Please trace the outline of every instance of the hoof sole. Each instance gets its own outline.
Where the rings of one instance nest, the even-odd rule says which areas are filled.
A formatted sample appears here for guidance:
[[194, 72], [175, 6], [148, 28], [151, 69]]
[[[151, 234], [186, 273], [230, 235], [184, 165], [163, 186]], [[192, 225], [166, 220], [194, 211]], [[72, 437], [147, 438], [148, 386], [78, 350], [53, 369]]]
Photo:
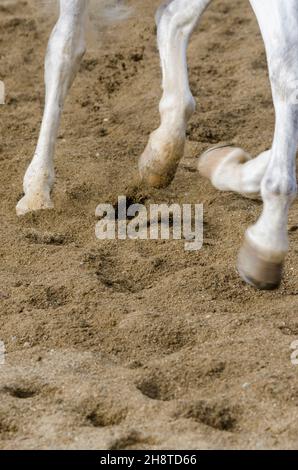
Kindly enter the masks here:
[[[231, 171], [239, 178], [237, 171], [241, 166], [253, 158], [241, 148], [231, 146], [228, 144], [226, 145], [219, 145], [209, 149], [199, 157], [198, 168], [199, 173], [204, 177], [210, 180], [214, 187], [220, 190], [229, 191], [231, 190], [227, 182], [231, 177]], [[261, 200], [260, 192], [254, 193], [236, 191], [243, 197], [255, 200]]]
[[214, 174], [219, 165], [223, 163], [227, 160], [229, 160], [230, 154], [233, 152], [238, 151], [234, 159], [236, 164], [242, 164], [246, 162], [252, 158], [244, 151], [240, 148], [234, 147], [228, 144], [226, 145], [219, 145], [211, 148], [206, 151], [199, 157], [198, 164], [198, 170], [202, 176], [212, 180]]

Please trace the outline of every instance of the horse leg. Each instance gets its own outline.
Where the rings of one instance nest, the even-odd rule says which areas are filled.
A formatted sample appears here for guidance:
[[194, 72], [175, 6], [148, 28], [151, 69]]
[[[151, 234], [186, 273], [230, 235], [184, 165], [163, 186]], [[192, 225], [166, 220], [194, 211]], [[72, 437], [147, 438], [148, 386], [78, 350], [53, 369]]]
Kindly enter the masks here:
[[56, 140], [65, 99], [79, 68], [80, 63], [85, 51], [85, 42], [84, 38], [87, 8], [89, 0], [60, 0], [60, 16], [49, 41], [45, 64], [45, 75], [46, 95], [45, 108], [39, 137], [36, 150], [32, 161], [25, 174], [23, 186], [25, 195], [19, 202], [16, 209], [19, 216], [28, 212], [53, 207], [50, 196], [51, 191], [54, 181], [54, 156]]
[[154, 187], [166, 187], [174, 177], [179, 161], [183, 155], [186, 136], [186, 125], [195, 108], [195, 102], [189, 87], [186, 52], [190, 37], [202, 13], [211, 0], [170, 0], [158, 10], [156, 17], [158, 28], [158, 44], [160, 53], [163, 76], [163, 94], [160, 106], [161, 126], [151, 134], [148, 144], [139, 162], [139, 169], [142, 180], [147, 184]]
[[283, 264], [288, 248], [287, 222], [289, 209], [296, 196], [297, 191], [296, 174], [296, 155], [298, 144], [298, 107], [293, 91], [293, 84], [297, 84], [298, 62], [298, 5], [296, 0], [289, 0], [285, 2], [281, 0], [250, 0], [259, 22], [265, 44], [268, 62], [270, 78], [276, 115], [276, 124], [273, 142], [264, 176], [261, 182], [261, 193], [263, 201], [263, 211], [256, 224], [247, 230], [244, 243], [240, 252], [238, 264], [239, 273], [245, 281], [261, 289], [268, 289], [275, 288], [280, 284]]
[[257, 157], [252, 159], [250, 155], [240, 148], [236, 148], [231, 146], [218, 146], [207, 151], [199, 157], [198, 165], [198, 169], [201, 175], [209, 179], [214, 187], [222, 191], [230, 191], [237, 192], [242, 195], [249, 198], [256, 199], [260, 198], [261, 183], [268, 165], [271, 151], [269, 150], [262, 153]]

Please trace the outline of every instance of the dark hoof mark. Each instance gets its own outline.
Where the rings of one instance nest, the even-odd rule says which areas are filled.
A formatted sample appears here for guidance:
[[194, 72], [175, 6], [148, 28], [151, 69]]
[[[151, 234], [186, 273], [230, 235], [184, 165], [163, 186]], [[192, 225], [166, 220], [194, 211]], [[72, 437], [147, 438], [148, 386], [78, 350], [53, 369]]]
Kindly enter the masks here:
[[121, 251], [118, 245], [114, 244], [113, 250], [103, 248], [86, 253], [81, 264], [94, 272], [100, 282], [107, 288], [115, 292], [128, 293], [136, 293], [148, 288], [152, 287], [153, 284], [159, 280], [167, 268], [167, 264], [162, 260], [147, 256], [141, 256], [137, 253], [129, 259], [125, 258], [125, 252]]
[[31, 230], [25, 234], [25, 238], [31, 242], [32, 243], [38, 244], [55, 245], [59, 246], [60, 245], [65, 245], [66, 243], [66, 239], [65, 235], [57, 233], [40, 232], [36, 230]]
[[227, 405], [215, 403], [209, 403], [203, 400], [191, 403], [182, 403], [180, 409], [175, 413], [175, 417], [191, 419], [204, 424], [213, 428], [217, 430], [224, 431], [232, 431], [235, 429], [237, 422], [237, 416], [238, 414], [235, 408]]
[[113, 440], [109, 446], [109, 450], [119, 450], [132, 449], [136, 448], [140, 450], [141, 444], [145, 443], [148, 444], [149, 442], [141, 433], [135, 430], [130, 430]]
[[40, 291], [33, 295], [29, 300], [29, 304], [33, 307], [39, 309], [58, 308], [67, 304], [68, 300], [68, 296], [65, 288], [61, 287], [57, 288], [51, 286], [46, 288], [42, 287], [41, 286]]
[[39, 394], [39, 390], [36, 389], [32, 387], [20, 386], [14, 385], [12, 386], [7, 386], [3, 387], [1, 391], [8, 394], [13, 397], [15, 398], [22, 399], [26, 399], [31, 398]]
[[[132, 184], [128, 186], [123, 189], [123, 193], [126, 198], [126, 207], [124, 208], [127, 215], [127, 209], [131, 206], [135, 204], [140, 204], [144, 205], [150, 196], [149, 192], [144, 190], [144, 189], [140, 184], [136, 183], [132, 183]], [[111, 196], [109, 199], [112, 201], [111, 203], [115, 211], [115, 216], [117, 220], [121, 220], [121, 215], [119, 214], [118, 196], [115, 200], [115, 196]], [[131, 219], [127, 216], [127, 220]]]
[[279, 329], [284, 335], [293, 336], [297, 336], [298, 334], [298, 322], [292, 322], [294, 323], [290, 323], [280, 326]]
[[97, 427], [104, 427], [118, 425], [126, 418], [127, 413], [127, 409], [122, 409], [118, 410], [114, 406], [110, 406], [105, 408], [101, 408], [100, 406], [95, 409], [89, 414], [87, 416], [87, 420], [92, 426]]
[[161, 400], [161, 392], [158, 385], [152, 381], [148, 380], [149, 381], [144, 381], [138, 385], [137, 384], [137, 389], [145, 396], [151, 399], [156, 400]]
[[9, 438], [10, 435], [15, 433], [19, 430], [18, 429], [16, 425], [12, 420], [9, 415], [0, 412], [0, 435], [2, 439]]
[[164, 382], [159, 383], [156, 378], [147, 378], [142, 381], [136, 385], [137, 388], [144, 396], [153, 400], [168, 401], [172, 399], [173, 397]]

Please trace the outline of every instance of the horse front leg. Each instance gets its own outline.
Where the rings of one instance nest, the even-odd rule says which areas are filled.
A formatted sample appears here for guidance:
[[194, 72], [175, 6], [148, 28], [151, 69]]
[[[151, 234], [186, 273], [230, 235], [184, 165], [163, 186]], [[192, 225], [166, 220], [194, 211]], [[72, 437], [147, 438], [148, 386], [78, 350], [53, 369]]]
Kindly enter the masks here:
[[139, 162], [139, 170], [141, 178], [148, 186], [159, 187], [165, 187], [171, 182], [175, 175], [179, 161], [183, 157], [186, 135], [186, 125], [195, 108], [195, 102], [189, 87], [186, 52], [190, 37], [202, 13], [211, 0], [170, 0], [157, 11], [156, 19], [158, 30], [158, 45], [160, 54], [163, 77], [163, 94], [160, 104], [161, 123], [159, 128], [152, 133], [147, 146]]
[[239, 273], [245, 281], [261, 289], [268, 289], [275, 288], [280, 284], [283, 264], [288, 250], [288, 237], [287, 226], [289, 209], [296, 196], [297, 191], [296, 174], [296, 155], [298, 144], [298, 108], [295, 89], [297, 85], [298, 73], [298, 5], [296, 0], [250, 0], [258, 19], [266, 47], [270, 78], [276, 114], [276, 122], [273, 143], [265, 173], [261, 183], [261, 193], [263, 201], [263, 211], [257, 222], [247, 230], [244, 243], [240, 252], [238, 265]]
[[54, 156], [56, 140], [65, 99], [79, 68], [80, 63], [85, 51], [85, 28], [88, 0], [60, 0], [60, 15], [49, 40], [45, 64], [45, 74], [46, 96], [44, 113], [39, 138], [33, 159], [25, 174], [23, 185], [25, 196], [18, 202], [16, 210], [18, 215], [23, 215], [28, 212], [53, 207], [50, 195], [54, 180]]

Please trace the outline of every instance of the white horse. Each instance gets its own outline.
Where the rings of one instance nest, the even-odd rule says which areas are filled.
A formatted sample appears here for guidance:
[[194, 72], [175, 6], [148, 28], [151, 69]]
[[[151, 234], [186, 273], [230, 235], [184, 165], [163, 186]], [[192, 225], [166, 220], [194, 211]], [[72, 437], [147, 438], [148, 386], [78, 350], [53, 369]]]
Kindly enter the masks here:
[[[275, 288], [280, 284], [283, 263], [288, 249], [287, 221], [289, 208], [296, 195], [296, 155], [298, 144], [298, 106], [293, 97], [293, 86], [297, 85], [298, 75], [298, 0], [249, 0], [259, 22], [266, 48], [273, 98], [276, 114], [276, 124], [272, 148], [253, 159], [240, 148], [218, 147], [205, 152], [199, 160], [199, 171], [210, 179], [214, 186], [220, 190], [235, 191], [250, 197], [259, 193], [263, 200], [263, 211], [256, 223], [247, 230], [238, 261], [238, 271], [245, 281], [261, 289]], [[204, 10], [212, 0], [169, 0], [157, 11], [158, 40], [163, 76], [163, 94], [160, 105], [161, 126], [151, 134], [148, 145], [140, 159], [139, 168], [141, 179], [148, 185], [159, 187], [168, 185], [173, 178], [184, 150], [187, 122], [195, 109], [195, 102], [189, 87], [186, 56], [188, 41]], [[17, 213], [21, 215], [31, 211], [53, 207], [50, 196], [54, 180], [53, 159], [59, 124], [65, 98], [75, 77], [85, 50], [85, 32], [89, 0], [60, 0], [60, 16], [49, 41], [45, 66], [46, 100], [41, 130], [35, 154], [24, 178], [24, 196], [17, 205]], [[109, 3], [109, 0], [98, 0], [98, 4]]]

